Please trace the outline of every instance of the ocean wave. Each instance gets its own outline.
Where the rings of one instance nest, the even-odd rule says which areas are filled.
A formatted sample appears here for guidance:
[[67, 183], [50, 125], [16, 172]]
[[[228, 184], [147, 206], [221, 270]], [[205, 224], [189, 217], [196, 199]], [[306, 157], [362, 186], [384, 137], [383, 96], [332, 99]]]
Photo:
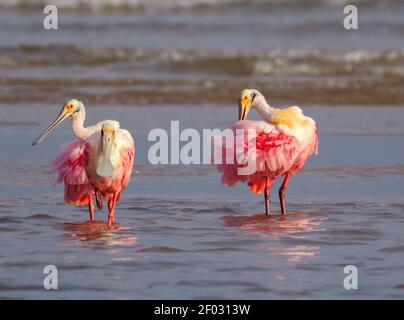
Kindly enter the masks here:
[[271, 98], [280, 103], [290, 100], [297, 100], [302, 103], [335, 105], [404, 105], [404, 93], [401, 86], [404, 81], [404, 49], [381, 51], [362, 50], [350, 51], [314, 50], [284, 50], [276, 49], [258, 52], [224, 51], [160, 50], [151, 50], [138, 48], [93, 48], [70, 45], [50, 45], [44, 46], [32, 45], [0, 48], [0, 67], [2, 74], [0, 82], [5, 95], [0, 95], [0, 103], [8, 103], [43, 102], [45, 92], [48, 103], [54, 103], [63, 95], [77, 95], [90, 102], [127, 105], [136, 104], [226, 104], [241, 87], [252, 86], [263, 88], [273, 88]]
[[404, 76], [404, 49], [395, 49], [383, 51], [360, 50], [346, 51], [313, 49], [315, 50], [274, 49], [259, 52], [225, 51], [199, 51], [172, 49], [156, 50], [150, 50], [139, 48], [99, 48], [81, 47], [73, 45], [47, 45], [41, 46], [29, 45], [14, 47], [3, 47], [0, 51], [0, 67], [18, 68], [22, 67], [82, 65], [87, 66], [126, 62], [130, 62], [132, 67], [144, 68], [157, 67], [160, 71], [163, 66], [169, 71], [239, 75], [276, 76], [372, 76]]

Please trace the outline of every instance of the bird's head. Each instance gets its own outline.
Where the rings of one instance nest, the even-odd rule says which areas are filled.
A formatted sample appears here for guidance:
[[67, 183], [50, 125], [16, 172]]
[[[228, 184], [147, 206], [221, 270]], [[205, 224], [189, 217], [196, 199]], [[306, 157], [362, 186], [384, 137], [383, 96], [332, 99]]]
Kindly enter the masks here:
[[71, 99], [63, 106], [58, 116], [43, 132], [37, 139], [32, 142], [32, 146], [40, 143], [47, 137], [47, 135], [51, 132], [61, 123], [67, 118], [72, 117], [80, 111], [82, 110], [83, 106], [82, 102], [76, 99]]
[[251, 108], [254, 108], [256, 100], [255, 100], [257, 96], [261, 95], [258, 90], [252, 89], [243, 89], [239, 98], [239, 115], [238, 120], [245, 120]]
[[106, 152], [110, 153], [112, 149], [113, 144], [115, 143], [116, 133], [116, 126], [115, 122], [110, 121], [112, 122], [107, 122], [102, 125], [101, 133], [102, 139], [102, 147]]
[[116, 131], [118, 128], [116, 121], [109, 121], [102, 124], [101, 135], [101, 142], [100, 140], [98, 159], [96, 170], [97, 174], [102, 177], [108, 177], [114, 174], [115, 170], [118, 166], [118, 158], [114, 155], [116, 155]]
[[83, 104], [82, 102], [76, 99], [70, 99], [62, 108], [61, 113], [66, 113], [66, 117], [71, 117], [75, 114], [79, 112], [82, 108]]

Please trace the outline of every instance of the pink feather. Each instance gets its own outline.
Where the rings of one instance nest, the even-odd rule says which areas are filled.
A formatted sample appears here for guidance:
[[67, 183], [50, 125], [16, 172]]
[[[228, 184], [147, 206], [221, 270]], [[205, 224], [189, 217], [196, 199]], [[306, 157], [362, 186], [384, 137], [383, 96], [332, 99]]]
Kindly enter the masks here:
[[[235, 123], [232, 128], [235, 137], [243, 134], [243, 152], [237, 154], [233, 145], [226, 146], [225, 138], [222, 139], [222, 164], [217, 164], [217, 168], [222, 174], [221, 182], [226, 185], [232, 186], [238, 182], [247, 183], [251, 188], [251, 192], [264, 192], [266, 178], [269, 178], [268, 184], [272, 184], [272, 181], [286, 174], [291, 175], [295, 174], [301, 168], [308, 157], [318, 149], [318, 133], [315, 124], [309, 139], [299, 141], [296, 137], [285, 132], [278, 126], [273, 125], [263, 121], [242, 120]], [[247, 160], [248, 165], [255, 165], [255, 171], [247, 175], [243, 175], [239, 174], [238, 169], [246, 166], [240, 160]], [[232, 153], [234, 158], [234, 163], [226, 163], [226, 152]], [[215, 154], [219, 151], [217, 143], [218, 139], [214, 138], [214, 148]], [[240, 134], [240, 129], [243, 130]]]
[[77, 205], [88, 205], [89, 201], [89, 195], [94, 195], [94, 189], [91, 185], [88, 179], [85, 168], [85, 161], [84, 152], [86, 144], [82, 141], [77, 140], [66, 143], [62, 146], [59, 154], [53, 162], [52, 167], [57, 171], [58, 175], [57, 183], [65, 183], [64, 198], [66, 203]]

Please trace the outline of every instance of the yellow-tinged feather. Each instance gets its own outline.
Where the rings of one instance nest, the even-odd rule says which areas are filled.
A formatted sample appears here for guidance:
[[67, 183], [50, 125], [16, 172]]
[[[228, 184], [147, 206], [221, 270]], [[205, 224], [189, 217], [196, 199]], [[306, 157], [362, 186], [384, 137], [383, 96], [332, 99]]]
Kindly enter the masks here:
[[241, 97], [248, 96], [249, 98], [251, 94], [251, 90], [249, 89], [243, 89], [241, 93]]
[[102, 127], [102, 131], [105, 133], [110, 134], [115, 130], [117, 129], [117, 127], [116, 123], [112, 122], [105, 122]]
[[297, 125], [305, 125], [306, 121], [301, 109], [299, 107], [293, 106], [294, 107], [290, 107], [283, 109], [274, 109], [272, 113], [272, 116], [270, 120], [270, 123], [276, 125], [282, 125], [280, 124], [286, 125], [290, 128], [291, 128]]

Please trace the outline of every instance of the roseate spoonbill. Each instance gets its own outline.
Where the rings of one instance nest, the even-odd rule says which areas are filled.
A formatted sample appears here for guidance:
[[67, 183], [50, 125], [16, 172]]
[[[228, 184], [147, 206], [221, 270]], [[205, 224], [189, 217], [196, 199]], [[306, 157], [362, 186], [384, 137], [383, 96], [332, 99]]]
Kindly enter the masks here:
[[113, 120], [106, 120], [92, 126], [84, 127], [85, 111], [83, 103], [73, 98], [65, 104], [56, 120], [31, 144], [35, 145], [42, 142], [51, 131], [67, 118], [72, 118], [72, 128], [75, 135], [78, 139], [67, 143], [63, 145], [61, 151], [53, 163], [53, 167], [58, 173], [58, 183], [64, 182], [64, 199], [66, 203], [74, 205], [88, 206], [90, 215], [90, 221], [94, 221], [94, 205], [93, 198], [95, 197], [98, 209], [102, 209], [102, 200], [106, 200], [108, 204], [108, 226], [111, 227], [114, 222], [115, 205], [119, 200], [121, 192], [126, 188], [129, 183], [133, 167], [134, 155], [134, 142], [128, 130], [121, 129], [118, 122]]
[[[303, 167], [305, 162], [311, 154], [318, 153], [318, 132], [316, 124], [312, 118], [304, 116], [302, 110], [296, 106], [280, 109], [270, 107], [265, 98], [257, 89], [244, 89], [239, 100], [239, 119], [232, 128], [236, 142], [241, 141], [243, 145], [242, 154], [247, 154], [242, 162], [255, 166], [251, 173], [244, 175], [239, 174], [238, 168], [245, 167], [245, 164], [240, 164], [238, 152], [234, 146], [222, 146], [222, 163], [217, 166], [222, 175], [222, 183], [231, 187], [238, 182], [247, 183], [252, 193], [264, 193], [266, 214], [269, 215], [269, 206], [270, 190], [275, 179], [285, 177], [279, 191], [279, 195], [282, 215], [286, 214], [285, 199], [286, 188], [291, 177]], [[248, 114], [251, 109], [256, 109], [264, 121], [258, 121], [246, 120]], [[226, 152], [232, 152], [234, 156], [233, 163], [225, 163]], [[250, 153], [246, 153], [247, 148]], [[237, 137], [241, 132], [241, 136]]]

